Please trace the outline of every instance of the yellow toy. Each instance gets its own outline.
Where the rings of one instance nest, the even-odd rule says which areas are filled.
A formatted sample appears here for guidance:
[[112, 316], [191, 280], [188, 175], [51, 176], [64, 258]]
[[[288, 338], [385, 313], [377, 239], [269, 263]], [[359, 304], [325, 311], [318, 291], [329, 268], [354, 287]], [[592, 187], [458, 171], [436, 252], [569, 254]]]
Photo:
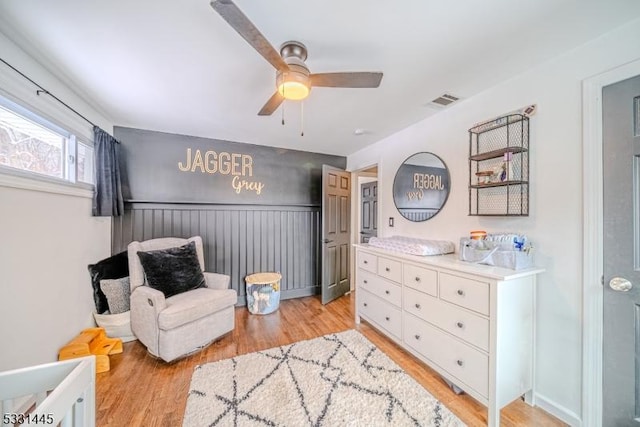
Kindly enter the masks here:
[[96, 373], [106, 372], [110, 370], [110, 363], [109, 356], [115, 354], [123, 353], [123, 348], [121, 339], [107, 337], [104, 328], [90, 328], [84, 330], [76, 337], [61, 349], [59, 353], [58, 360], [64, 360], [91, 355], [96, 355]]

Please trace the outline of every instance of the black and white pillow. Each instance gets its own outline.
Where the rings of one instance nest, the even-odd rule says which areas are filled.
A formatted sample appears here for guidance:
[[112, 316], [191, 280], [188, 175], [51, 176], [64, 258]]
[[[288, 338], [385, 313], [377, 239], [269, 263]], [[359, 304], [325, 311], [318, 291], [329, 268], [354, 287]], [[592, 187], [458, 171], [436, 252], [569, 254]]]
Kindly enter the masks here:
[[87, 265], [91, 277], [91, 281], [93, 289], [93, 295], [97, 313], [100, 314], [105, 314], [108, 309], [108, 305], [106, 297], [100, 287], [100, 281], [106, 279], [116, 279], [129, 276], [128, 260], [127, 251], [124, 251], [93, 264]]
[[130, 310], [130, 284], [129, 277], [125, 277], [118, 279], [104, 279], [100, 281], [100, 288], [106, 297], [110, 314], [118, 314], [126, 312]]

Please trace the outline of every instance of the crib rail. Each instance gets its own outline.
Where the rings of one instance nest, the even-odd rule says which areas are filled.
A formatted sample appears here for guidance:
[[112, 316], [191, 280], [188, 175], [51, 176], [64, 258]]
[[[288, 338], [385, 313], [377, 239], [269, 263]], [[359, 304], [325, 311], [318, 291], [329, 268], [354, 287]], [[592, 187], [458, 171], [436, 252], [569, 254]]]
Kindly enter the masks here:
[[95, 427], [95, 356], [86, 357], [19, 369], [0, 373], [0, 426], [28, 425], [74, 427]]

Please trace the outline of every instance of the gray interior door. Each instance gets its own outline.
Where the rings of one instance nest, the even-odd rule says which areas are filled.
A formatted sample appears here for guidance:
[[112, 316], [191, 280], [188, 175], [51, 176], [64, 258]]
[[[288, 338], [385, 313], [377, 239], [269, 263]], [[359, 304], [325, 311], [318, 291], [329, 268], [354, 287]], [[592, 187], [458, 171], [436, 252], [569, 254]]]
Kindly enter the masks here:
[[345, 294], [350, 288], [349, 248], [350, 240], [350, 213], [351, 173], [327, 165], [323, 165], [322, 187], [323, 191], [322, 218], [322, 261], [321, 287], [322, 303], [325, 304]]
[[377, 236], [377, 181], [366, 183], [361, 184], [360, 194], [361, 198], [361, 219], [360, 224], [361, 228], [360, 233], [360, 243], [367, 243], [371, 237]]
[[636, 426], [640, 425], [640, 208], [640, 76], [603, 88], [604, 198], [604, 317], [603, 386], [603, 426]]

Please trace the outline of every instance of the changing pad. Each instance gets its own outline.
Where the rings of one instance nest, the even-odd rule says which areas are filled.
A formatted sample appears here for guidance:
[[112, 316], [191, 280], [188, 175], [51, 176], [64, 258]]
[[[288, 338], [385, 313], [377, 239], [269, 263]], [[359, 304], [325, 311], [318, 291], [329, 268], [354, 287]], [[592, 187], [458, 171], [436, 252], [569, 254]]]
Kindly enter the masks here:
[[449, 241], [435, 240], [430, 240], [400, 236], [393, 236], [387, 238], [371, 237], [368, 243], [372, 246], [392, 251], [405, 253], [413, 255], [426, 256], [447, 254], [455, 252], [455, 244]]

